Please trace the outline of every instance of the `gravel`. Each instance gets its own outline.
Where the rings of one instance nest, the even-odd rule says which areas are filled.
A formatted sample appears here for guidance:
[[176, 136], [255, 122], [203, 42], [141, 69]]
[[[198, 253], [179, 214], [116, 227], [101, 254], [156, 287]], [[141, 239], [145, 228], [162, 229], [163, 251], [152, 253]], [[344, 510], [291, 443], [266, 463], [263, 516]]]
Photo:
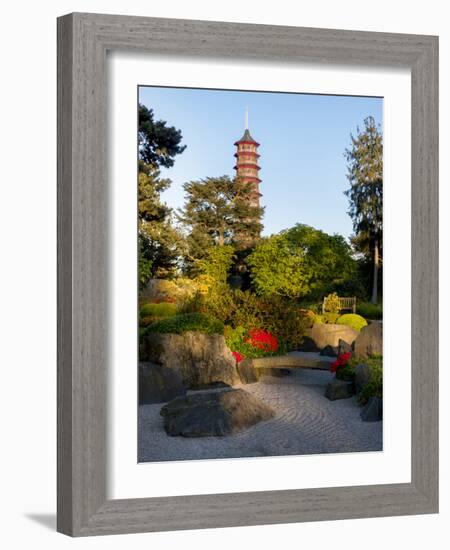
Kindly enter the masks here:
[[163, 427], [163, 420], [159, 413], [163, 404], [143, 405], [139, 406], [139, 462], [221, 458], [317, 454], [377, 451], [382, 451], [382, 422], [367, 423], [362, 421], [360, 417], [361, 408], [357, 406], [355, 398], [330, 401], [324, 397], [326, 385], [334, 377], [330, 372], [308, 369], [291, 370], [291, 375], [282, 378], [269, 376], [264, 376], [258, 383], [239, 386], [264, 401], [275, 410], [276, 416], [272, 419], [258, 424], [238, 434], [220, 437], [188, 438], [168, 436]]

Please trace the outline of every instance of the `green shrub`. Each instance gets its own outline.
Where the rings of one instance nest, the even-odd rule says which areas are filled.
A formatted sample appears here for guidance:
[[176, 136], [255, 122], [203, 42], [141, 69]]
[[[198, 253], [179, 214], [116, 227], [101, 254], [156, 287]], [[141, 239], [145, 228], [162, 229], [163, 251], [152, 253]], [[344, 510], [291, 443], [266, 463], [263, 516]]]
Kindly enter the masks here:
[[214, 246], [208, 250], [204, 259], [198, 261], [198, 265], [197, 266], [201, 274], [211, 280], [212, 285], [219, 283], [226, 283], [229, 272], [232, 266], [235, 255], [235, 251], [233, 245], [223, 245], [221, 246]]
[[336, 292], [330, 294], [324, 298], [323, 306], [324, 312], [339, 315], [340, 311], [340, 301], [338, 296]]
[[199, 312], [209, 315], [234, 328], [243, 327], [248, 330], [255, 328], [266, 330], [274, 335], [287, 346], [294, 347], [302, 342], [306, 329], [312, 324], [308, 317], [308, 312], [300, 308], [292, 301], [277, 296], [261, 297], [248, 290], [231, 289], [228, 285], [217, 284], [209, 289], [206, 294], [197, 294], [182, 305], [180, 312], [185, 313]]
[[374, 304], [367, 302], [362, 302], [357, 305], [356, 312], [360, 315], [367, 319], [377, 320], [382, 319], [383, 312], [381, 305]]
[[349, 381], [353, 381], [355, 377], [355, 365], [350, 362], [348, 362], [345, 366], [338, 368], [336, 372], [336, 378], [342, 380]]
[[288, 348], [294, 348], [303, 342], [304, 335], [310, 324], [307, 313], [290, 300], [282, 299], [281, 297], [273, 296], [262, 301], [261, 306], [261, 316], [264, 320], [263, 329], [273, 334]]
[[[364, 360], [364, 363], [370, 367], [370, 380], [363, 388], [358, 397], [358, 401], [360, 405], [365, 405], [371, 397], [378, 397], [382, 398], [383, 394], [383, 358], [379, 355], [374, 355]], [[355, 358], [351, 360], [351, 363], [354, 367], [362, 361]]]
[[170, 333], [181, 334], [190, 331], [196, 331], [211, 335], [214, 334], [224, 334], [224, 326], [222, 322], [208, 315], [200, 313], [189, 313], [187, 314], [181, 314], [165, 318], [157, 321], [153, 323], [146, 329], [147, 333]]
[[286, 352], [286, 350], [282, 343], [275, 339], [276, 343], [277, 349], [271, 350], [265, 349], [251, 344], [251, 333], [245, 328], [241, 326], [234, 328], [226, 325], [224, 333], [227, 345], [233, 352], [237, 352], [245, 358], [253, 358], [282, 355]]
[[327, 312], [323, 314], [322, 313], [322, 318], [326, 324], [336, 324], [340, 316], [339, 313]]
[[315, 314], [313, 317], [313, 324], [333, 324], [337, 323], [337, 322], [340, 317], [339, 313], [335, 313], [327, 312], [328, 313], [320, 314]]
[[161, 303], [147, 303], [141, 306], [139, 310], [139, 326], [146, 327], [158, 320], [167, 317], [172, 316], [177, 314], [177, 307], [174, 303], [163, 302]]
[[367, 325], [367, 321], [361, 316], [357, 314], [344, 314], [337, 319], [336, 323], [348, 326], [359, 332], [363, 327]]
[[302, 309], [310, 311], [314, 313], [319, 314], [322, 310], [322, 304], [314, 302], [309, 302], [301, 301], [299, 305]]
[[141, 318], [150, 317], [150, 316], [160, 318], [172, 316], [177, 314], [177, 306], [172, 303], [163, 302], [159, 303], [147, 303], [141, 306], [139, 313]]

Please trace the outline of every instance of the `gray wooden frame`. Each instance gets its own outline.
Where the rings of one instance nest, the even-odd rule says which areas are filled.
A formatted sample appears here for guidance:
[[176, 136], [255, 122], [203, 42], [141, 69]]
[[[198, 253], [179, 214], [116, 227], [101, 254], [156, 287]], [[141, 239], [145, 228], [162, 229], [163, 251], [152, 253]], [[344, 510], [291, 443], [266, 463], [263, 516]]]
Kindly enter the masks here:
[[[430, 513], [438, 512], [438, 38], [431, 36], [378, 33], [75, 13], [58, 18], [58, 445], [58, 531], [74, 536], [204, 528]], [[300, 61], [377, 66], [409, 67], [412, 73], [412, 455], [412, 482], [397, 484], [117, 500], [107, 500], [106, 412], [107, 322], [108, 181], [106, 175], [105, 119], [106, 115], [106, 54], [108, 50], [132, 50], [157, 54], [224, 57], [296, 62]]]

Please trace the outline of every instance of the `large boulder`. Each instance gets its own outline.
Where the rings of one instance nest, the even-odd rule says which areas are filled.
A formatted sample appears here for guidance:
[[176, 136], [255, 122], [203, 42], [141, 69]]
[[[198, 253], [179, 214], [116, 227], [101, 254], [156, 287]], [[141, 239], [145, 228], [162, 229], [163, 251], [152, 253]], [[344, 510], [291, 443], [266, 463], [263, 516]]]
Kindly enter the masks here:
[[382, 398], [376, 396], [372, 396], [369, 400], [365, 406], [362, 410], [360, 414], [362, 420], [368, 422], [372, 422], [381, 421], [383, 416], [383, 403]]
[[355, 341], [354, 347], [355, 355], [361, 358], [366, 358], [372, 355], [383, 355], [383, 326], [381, 321], [372, 321], [371, 323], [362, 329]]
[[326, 386], [325, 397], [332, 401], [340, 399], [346, 399], [352, 397], [354, 393], [354, 386], [353, 382], [349, 381], [342, 380], [335, 378]]
[[318, 323], [313, 325], [311, 332], [311, 336], [319, 349], [323, 349], [327, 346], [331, 346], [334, 348], [338, 348], [340, 339], [350, 345], [355, 341], [358, 335], [357, 331], [345, 325], [333, 324], [320, 324]]
[[181, 377], [184, 385], [190, 389], [221, 382], [231, 386], [240, 382], [240, 378], [237, 371], [235, 359], [227, 346], [223, 335], [209, 335], [195, 331], [191, 331], [181, 334], [167, 334], [151, 333], [147, 334], [141, 351], [147, 361], [161, 365], [178, 373]]
[[175, 398], [186, 394], [186, 389], [179, 373], [173, 370], [163, 366], [150, 363], [139, 363], [139, 404], [145, 404], [162, 403], [167, 402]]
[[240, 379], [243, 384], [249, 384], [258, 382], [259, 378], [259, 369], [254, 368], [252, 360], [248, 359], [245, 359], [237, 363], [237, 368]]
[[330, 345], [326, 345], [320, 352], [321, 357], [322, 356], [331, 357], [337, 357], [338, 353], [338, 348], [336, 348]]
[[345, 353], [350, 353], [352, 356], [353, 354], [353, 350], [352, 345], [341, 339], [339, 341], [338, 350], [338, 354], [341, 355]]
[[364, 364], [360, 364], [355, 367], [355, 374], [354, 378], [355, 384], [355, 391], [358, 395], [367, 383], [369, 383], [371, 376], [371, 369], [369, 365]]
[[304, 335], [303, 339], [301, 343], [302, 344], [297, 345], [295, 349], [299, 351], [310, 352], [319, 352], [320, 350], [311, 336]]
[[268, 420], [274, 416], [274, 411], [267, 405], [249, 393], [241, 389], [231, 389], [222, 391], [191, 394], [186, 397], [173, 400], [161, 409], [161, 414], [164, 419], [164, 427], [168, 435], [189, 437], [222, 436], [239, 432], [261, 421]]
[[296, 346], [296, 350], [300, 351], [309, 352], [318, 352], [320, 351], [312, 337], [312, 328], [307, 328], [304, 335], [301, 343]]

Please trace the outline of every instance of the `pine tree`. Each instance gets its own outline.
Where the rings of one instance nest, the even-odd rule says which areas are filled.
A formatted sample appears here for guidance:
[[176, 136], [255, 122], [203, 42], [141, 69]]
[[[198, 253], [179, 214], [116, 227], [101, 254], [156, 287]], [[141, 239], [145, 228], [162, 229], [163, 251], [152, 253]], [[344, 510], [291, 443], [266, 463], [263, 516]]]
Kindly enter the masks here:
[[237, 181], [226, 176], [214, 178], [209, 177], [205, 179], [185, 183], [186, 200], [183, 208], [178, 213], [179, 220], [185, 225], [188, 234], [187, 239], [189, 251], [187, 262], [190, 266], [200, 259], [204, 258], [208, 249], [215, 245], [220, 246], [232, 244], [238, 248], [243, 245], [258, 238], [262, 228], [261, 219], [263, 212], [262, 208], [249, 206], [250, 191]]
[[180, 145], [183, 136], [180, 131], [173, 127], [169, 127], [165, 121], [155, 121], [153, 110], [149, 109], [143, 105], [139, 105], [139, 130], [138, 134], [139, 158], [138, 205], [139, 227], [139, 258], [140, 284], [142, 288], [151, 277], [163, 277], [168, 275], [175, 269], [183, 247], [182, 234], [174, 227], [172, 210], [161, 200], [161, 193], [170, 186], [172, 180], [161, 178], [160, 167], [171, 167], [174, 163], [174, 157], [184, 151], [185, 147]]
[[348, 170], [347, 177], [351, 186], [345, 193], [349, 199], [350, 207], [349, 214], [353, 221], [353, 227], [356, 235], [353, 239], [354, 243], [359, 244], [362, 252], [366, 251], [370, 256], [373, 266], [372, 296], [371, 301], [376, 304], [378, 300], [378, 283], [379, 273], [382, 263], [381, 253], [382, 249], [382, 236], [383, 222], [382, 217], [383, 195], [383, 146], [381, 128], [377, 126], [373, 117], [367, 117], [364, 121], [364, 127], [362, 131], [358, 128], [356, 137], [351, 135], [352, 146], [344, 152], [348, 163]]

